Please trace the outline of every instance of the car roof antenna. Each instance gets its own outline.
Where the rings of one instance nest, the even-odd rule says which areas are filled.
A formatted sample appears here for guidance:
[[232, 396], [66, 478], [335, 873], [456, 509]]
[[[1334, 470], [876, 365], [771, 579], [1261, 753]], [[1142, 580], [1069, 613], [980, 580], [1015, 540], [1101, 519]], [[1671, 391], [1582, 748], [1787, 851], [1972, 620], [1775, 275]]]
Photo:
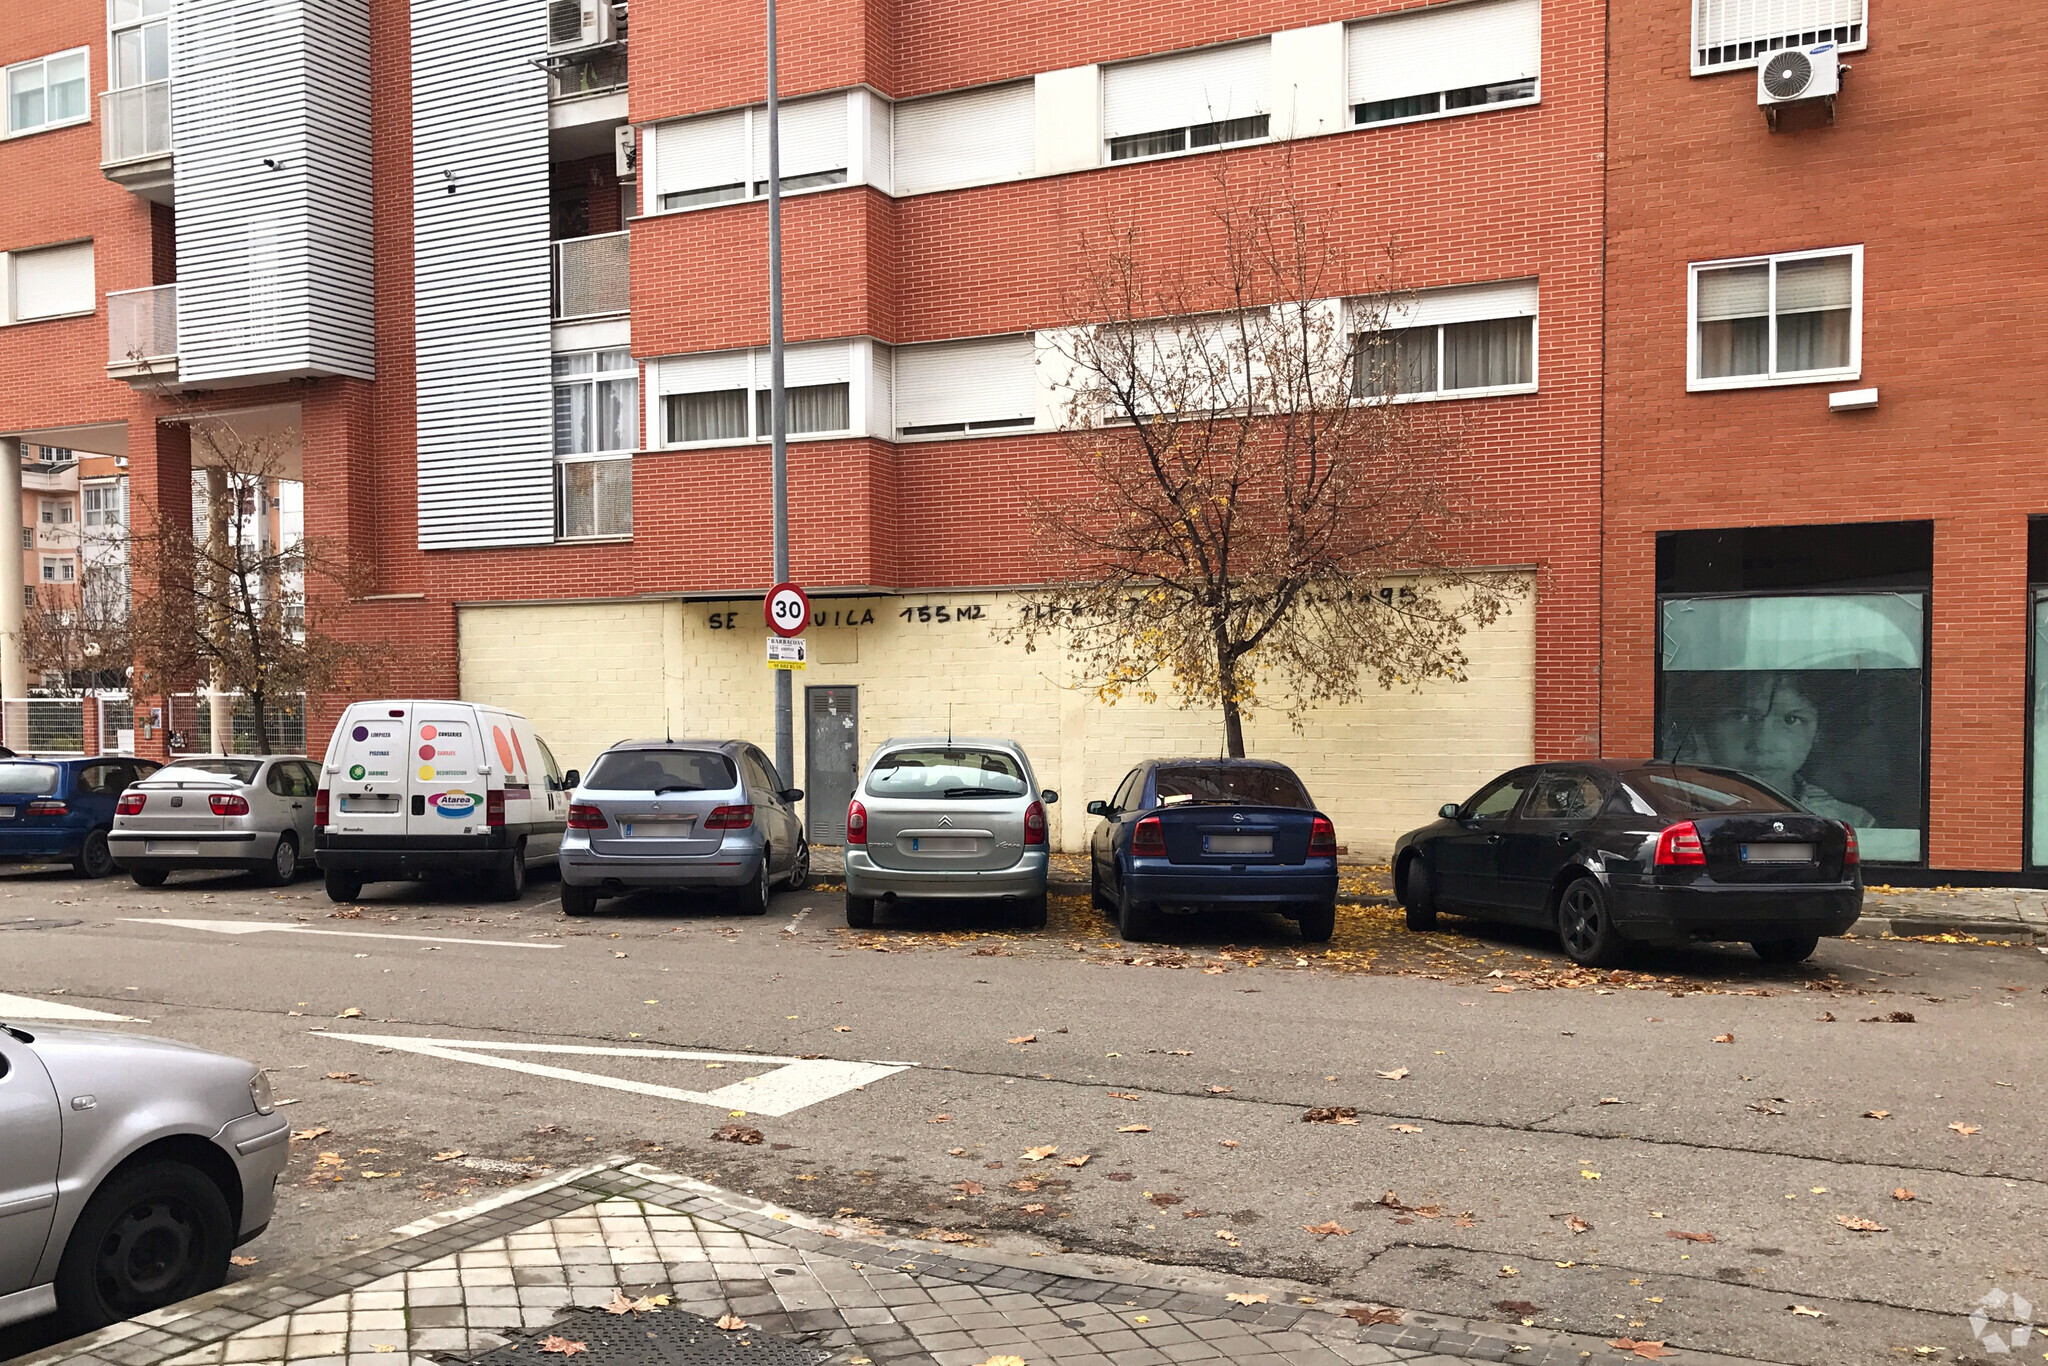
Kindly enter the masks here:
[[947, 748], [951, 749], [953, 742], [953, 703], [949, 701], [948, 706], [948, 725]]

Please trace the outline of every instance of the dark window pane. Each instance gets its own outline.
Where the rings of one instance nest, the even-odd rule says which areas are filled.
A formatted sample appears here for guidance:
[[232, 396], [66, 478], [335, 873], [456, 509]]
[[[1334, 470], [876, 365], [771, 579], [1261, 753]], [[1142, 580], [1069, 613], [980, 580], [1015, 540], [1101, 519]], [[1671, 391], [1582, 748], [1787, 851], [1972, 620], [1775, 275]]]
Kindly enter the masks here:
[[663, 194], [660, 201], [663, 210], [671, 210], [742, 199], [747, 196], [747, 185], [743, 182]]
[[1189, 145], [1195, 148], [1208, 147], [1262, 138], [1268, 136], [1269, 116], [1264, 114], [1196, 125], [1189, 130]]
[[1256, 765], [1164, 765], [1155, 772], [1156, 805], [1169, 806], [1193, 802], [1259, 805], [1309, 810], [1313, 805], [1296, 775], [1283, 767]]
[[1626, 783], [1662, 817], [1680, 817], [1797, 809], [1790, 799], [1759, 782], [1738, 775], [1687, 767], [1636, 771], [1625, 776]]
[[1174, 129], [1110, 139], [1110, 160], [1116, 161], [1167, 154], [1186, 150], [1186, 129]]
[[892, 751], [878, 760], [866, 783], [866, 791], [874, 796], [1012, 797], [1024, 795], [1026, 788], [1022, 769], [1012, 755], [1002, 751], [967, 748], [923, 748]]
[[1354, 121], [1360, 125], [1423, 116], [1441, 112], [1441, 96], [1432, 93], [1357, 104], [1353, 108]]
[[1535, 80], [1530, 79], [1511, 82], [1470, 87], [1444, 93], [1444, 104], [1447, 109], [1469, 108], [1495, 103], [1531, 98], [1535, 93]]
[[726, 791], [737, 785], [737, 774], [730, 759], [715, 751], [679, 750], [609, 750], [598, 758], [581, 785], [589, 790], [652, 792], [667, 789], [682, 791]]

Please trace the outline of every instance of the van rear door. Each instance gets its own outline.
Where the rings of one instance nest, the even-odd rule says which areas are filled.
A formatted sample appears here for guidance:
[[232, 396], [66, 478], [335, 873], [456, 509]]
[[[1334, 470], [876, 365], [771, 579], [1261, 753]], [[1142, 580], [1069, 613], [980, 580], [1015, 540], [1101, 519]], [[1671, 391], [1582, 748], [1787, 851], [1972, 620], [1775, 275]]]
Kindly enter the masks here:
[[328, 831], [333, 835], [398, 837], [405, 833], [410, 709], [406, 703], [362, 703], [351, 705], [337, 729], [321, 772], [321, 782], [328, 788], [330, 800]]
[[421, 702], [412, 708], [412, 740], [408, 758], [407, 833], [414, 836], [476, 835], [487, 831], [487, 763], [476, 709], [460, 704]]

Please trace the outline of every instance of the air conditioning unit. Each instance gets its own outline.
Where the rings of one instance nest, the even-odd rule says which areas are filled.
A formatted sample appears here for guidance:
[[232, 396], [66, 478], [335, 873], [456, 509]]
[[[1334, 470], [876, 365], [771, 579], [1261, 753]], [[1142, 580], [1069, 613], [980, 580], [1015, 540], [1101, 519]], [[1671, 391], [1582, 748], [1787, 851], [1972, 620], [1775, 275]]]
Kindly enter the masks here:
[[549, 0], [549, 44], [551, 52], [587, 47], [612, 41], [615, 36], [615, 21], [610, 0]]
[[1758, 65], [1758, 104], [1765, 108], [1806, 100], [1831, 98], [1839, 94], [1842, 70], [1835, 43], [1827, 43], [1810, 47], [1787, 49], [1771, 54]]

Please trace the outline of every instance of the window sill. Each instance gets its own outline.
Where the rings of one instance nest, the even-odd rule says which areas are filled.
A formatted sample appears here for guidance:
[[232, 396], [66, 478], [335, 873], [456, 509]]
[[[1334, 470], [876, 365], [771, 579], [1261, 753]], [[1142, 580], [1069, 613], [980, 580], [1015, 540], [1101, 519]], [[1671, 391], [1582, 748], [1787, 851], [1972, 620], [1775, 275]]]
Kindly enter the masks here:
[[1541, 104], [1540, 86], [1538, 93], [1528, 98], [1476, 105], [1395, 119], [1348, 123], [1342, 131], [1357, 131], [1447, 120], [1512, 109], [1533, 107]]
[[905, 445], [954, 442], [1040, 434], [1051, 429], [1035, 423], [1028, 425], [1021, 425], [962, 432], [944, 432], [911, 434], [897, 433], [886, 439]]
[[578, 453], [557, 453], [555, 459], [558, 464], [592, 463], [630, 459], [639, 452], [633, 450]]
[[1532, 395], [1540, 392], [1539, 384], [1533, 383], [1430, 393], [1400, 394], [1389, 396], [1363, 396], [1354, 398], [1354, 402], [1364, 404], [1391, 402], [1398, 404], [1447, 402], [1509, 396]]
[[[756, 205], [765, 206], [769, 200], [766, 195], [722, 200], [670, 209], [658, 208], [649, 209], [626, 219], [628, 224], [639, 221], [700, 213], [711, 210], [746, 207]], [[866, 181], [857, 182], [849, 180], [838, 184], [809, 187], [782, 191], [781, 197], [785, 202], [791, 199], [862, 187], [875, 188]]]
[[1714, 379], [1689, 379], [1686, 391], [1696, 393], [1823, 384], [1834, 384], [1861, 379], [1860, 366], [1837, 370], [1804, 372], [1778, 376], [1745, 376]]
[[[772, 437], [762, 436], [683, 443], [672, 443], [650, 449], [649, 453], [702, 451], [723, 449], [768, 448], [772, 445]], [[844, 431], [820, 433], [790, 434], [785, 439], [790, 443], [866, 439], [866, 434], [848, 430]]]
[[38, 134], [89, 125], [91, 121], [90, 113], [80, 117], [59, 122], [48, 123], [32, 128], [7, 132], [0, 140], [9, 140], [34, 136]]
[[1282, 140], [1270, 136], [1251, 138], [1210, 146], [1186, 148], [1139, 157], [1110, 160], [1107, 141], [1102, 145], [1102, 159], [1098, 164], [1099, 170], [1160, 162], [1238, 149], [1269, 145]]
[[632, 533], [622, 533], [576, 537], [558, 536], [555, 540], [555, 544], [568, 546], [618, 544], [629, 544], [632, 540]]
[[97, 312], [97, 307], [81, 310], [23, 318], [0, 320], [0, 327], [23, 327], [41, 323], [93, 317]]

